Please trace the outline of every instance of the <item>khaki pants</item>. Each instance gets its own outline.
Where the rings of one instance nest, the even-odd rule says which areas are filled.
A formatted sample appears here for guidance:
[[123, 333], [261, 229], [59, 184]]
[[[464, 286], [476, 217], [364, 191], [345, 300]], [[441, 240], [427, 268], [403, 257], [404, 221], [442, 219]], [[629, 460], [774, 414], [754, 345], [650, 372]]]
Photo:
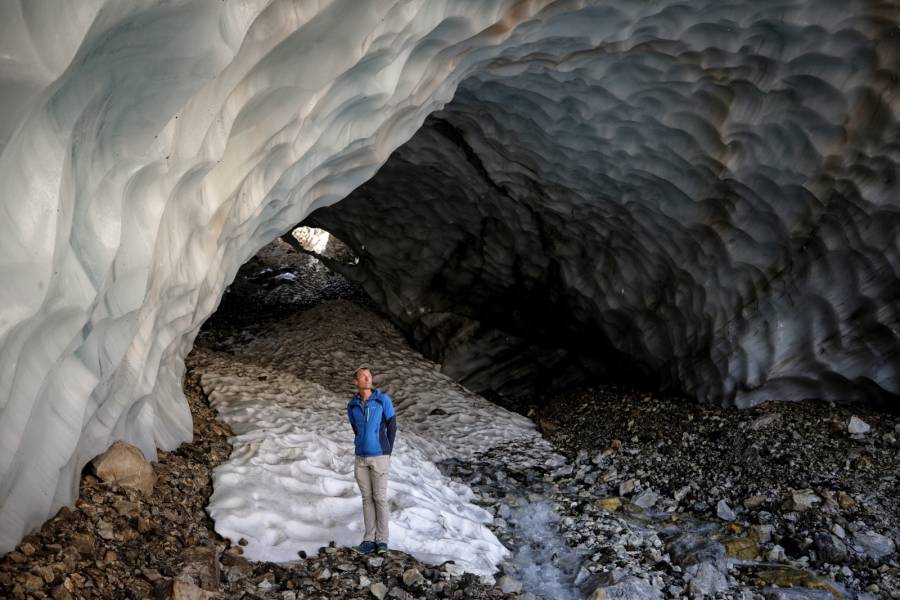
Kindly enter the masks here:
[[362, 495], [363, 512], [365, 529], [363, 540], [387, 543], [389, 534], [389, 512], [387, 498], [387, 485], [390, 466], [390, 455], [368, 457], [356, 456], [354, 474]]

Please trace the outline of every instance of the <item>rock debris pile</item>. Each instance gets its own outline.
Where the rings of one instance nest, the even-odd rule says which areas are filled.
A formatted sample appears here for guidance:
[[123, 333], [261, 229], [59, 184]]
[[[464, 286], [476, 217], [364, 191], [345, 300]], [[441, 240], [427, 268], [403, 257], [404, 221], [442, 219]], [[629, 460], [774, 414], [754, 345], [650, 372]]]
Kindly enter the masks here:
[[[829, 405], [822, 403], [769, 403], [751, 410], [727, 410], [703, 406], [673, 398], [659, 398], [610, 386], [569, 393], [542, 408], [532, 407], [547, 438], [576, 457], [569, 493], [576, 498], [563, 507], [574, 515], [589, 511], [594, 496], [609, 497], [599, 502], [606, 507], [633, 506], [660, 519], [703, 521], [702, 535], [715, 540], [714, 555], [813, 570], [850, 590], [900, 598], [900, 504], [896, 503], [900, 467], [900, 418], [855, 405]], [[742, 582], [786, 582], [784, 572], [737, 568], [733, 575]], [[591, 544], [591, 537], [576, 536], [574, 542]]]

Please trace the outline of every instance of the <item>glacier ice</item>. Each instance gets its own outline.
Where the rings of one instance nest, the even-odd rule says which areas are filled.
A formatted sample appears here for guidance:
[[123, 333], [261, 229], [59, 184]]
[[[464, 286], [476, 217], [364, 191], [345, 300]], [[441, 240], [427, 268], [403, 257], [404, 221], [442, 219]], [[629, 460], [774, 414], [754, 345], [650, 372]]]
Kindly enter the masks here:
[[[314, 210], [337, 202], [375, 174], [393, 152], [415, 134], [428, 115], [447, 106], [460, 84], [476, 106], [459, 118], [490, 138], [479, 151], [495, 153], [512, 190], [539, 158], [551, 165], [536, 170], [555, 188], [567, 186], [586, 206], [598, 191], [615, 189], [635, 173], [620, 168], [629, 162], [658, 184], [623, 197], [659, 217], [639, 233], [656, 241], [651, 254], [664, 256], [666, 222], [691, 223], [700, 231], [713, 219], [735, 235], [726, 248], [713, 235], [686, 240], [676, 261], [727, 253], [729, 264], [764, 270], [757, 249], [780, 255], [780, 244], [802, 242], [790, 227], [822, 229], [812, 248], [828, 260], [809, 262], [808, 273], [758, 297], [750, 309], [774, 316], [756, 328], [727, 320], [734, 293], [748, 300], [752, 279], [717, 271], [676, 301], [693, 308], [666, 320], [675, 330], [652, 329], [651, 351], [675, 336], [707, 336], [712, 342], [703, 358], [666, 363], [673, 377], [694, 383], [699, 396], [730, 393], [747, 381], [761, 383], [774, 374], [786, 398], [810, 388], [819, 366], [807, 348], [822, 338], [841, 353], [826, 369], [830, 376], [897, 393], [898, 158], [896, 72], [900, 53], [892, 4], [844, 0], [719, 3], [541, 0], [344, 0], [189, 2], [62, 1], [0, 4], [0, 202], [3, 207], [0, 309], [0, 553], [75, 497], [81, 467], [117, 438], [138, 446], [149, 458], [191, 437], [190, 415], [180, 389], [185, 357], [200, 325], [212, 312], [241, 263]], [[766, 236], [754, 225], [752, 241], [741, 232], [751, 202], [709, 193], [708, 183], [729, 180], [750, 199], [775, 194]], [[815, 282], [815, 305], [787, 314], [774, 305], [808, 293], [807, 282]], [[648, 264], [633, 259], [627, 298], [643, 297], [639, 274]], [[559, 95], [528, 94], [529, 82], [545, 84], [559, 81]], [[706, 326], [691, 331], [687, 318], [710, 311]], [[820, 208], [816, 223], [801, 219], [808, 205]], [[630, 336], [623, 351], [640, 349], [641, 336]], [[638, 213], [620, 221], [624, 228], [641, 225]], [[711, 389], [702, 387], [707, 374], [719, 374]], [[704, 121], [691, 108], [710, 107]], [[672, 138], [641, 138], [652, 131]]]
[[[399, 148], [377, 174], [339, 204], [316, 211], [308, 221], [334, 233], [360, 256], [359, 266], [331, 265], [362, 284], [430, 357], [471, 388], [532, 395], [534, 386], [617, 376], [686, 393], [706, 401], [749, 406], [768, 399], [896, 402], [900, 393], [900, 253], [900, 198], [897, 76], [900, 69], [896, 24], [875, 7], [865, 20], [847, 18], [844, 9], [867, 10], [853, 3], [829, 3], [829, 8], [795, 5], [775, 22], [765, 3], [730, 4], [711, 13], [702, 4], [669, 8], [645, 18], [623, 42], [602, 44], [576, 36], [556, 44], [568, 49], [559, 55], [541, 46], [539, 59], [491, 63], [462, 81], [453, 100], [431, 116], [411, 140]], [[601, 11], [611, 23], [630, 22], [608, 2]], [[403, 235], [385, 237], [402, 225]]]

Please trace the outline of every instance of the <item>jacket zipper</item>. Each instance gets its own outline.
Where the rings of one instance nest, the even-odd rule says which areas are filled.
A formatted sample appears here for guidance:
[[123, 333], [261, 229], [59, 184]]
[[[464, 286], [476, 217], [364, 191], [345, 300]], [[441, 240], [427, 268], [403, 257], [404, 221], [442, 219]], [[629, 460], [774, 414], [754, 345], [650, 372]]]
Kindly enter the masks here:
[[369, 415], [370, 408], [367, 400], [364, 407], [361, 405], [364, 404], [360, 401], [361, 408], [364, 414], [363, 440], [363, 446], [365, 446], [365, 441], [367, 437], [367, 427]]

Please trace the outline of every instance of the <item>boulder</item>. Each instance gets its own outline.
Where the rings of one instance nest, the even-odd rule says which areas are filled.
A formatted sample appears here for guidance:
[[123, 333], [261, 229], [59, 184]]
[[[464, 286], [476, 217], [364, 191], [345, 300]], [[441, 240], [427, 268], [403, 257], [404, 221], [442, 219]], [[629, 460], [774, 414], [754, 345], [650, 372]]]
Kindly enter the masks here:
[[92, 460], [92, 464], [97, 477], [105, 482], [136, 489], [146, 495], [152, 494], [156, 479], [152, 466], [145, 458], [142, 452], [137, 448], [123, 441], [117, 441], [105, 452]]

